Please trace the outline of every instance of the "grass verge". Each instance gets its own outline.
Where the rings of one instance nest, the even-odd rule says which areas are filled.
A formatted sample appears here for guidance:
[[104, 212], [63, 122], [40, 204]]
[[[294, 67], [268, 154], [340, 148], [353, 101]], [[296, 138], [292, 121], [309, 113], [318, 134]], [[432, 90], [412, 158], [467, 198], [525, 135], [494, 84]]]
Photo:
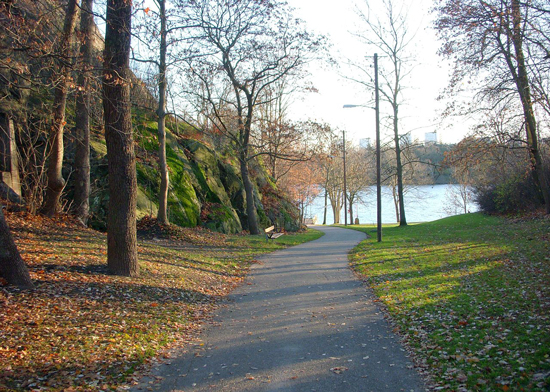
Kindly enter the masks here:
[[264, 236], [229, 236], [198, 229], [174, 230], [162, 240], [156, 236], [139, 242], [140, 276], [136, 279], [108, 275], [106, 268], [106, 236], [94, 231], [80, 228], [68, 219], [50, 220], [42, 217], [7, 214], [8, 221], [36, 286], [36, 291], [22, 291], [0, 284], [0, 390], [61, 390], [65, 391], [116, 390], [137, 378], [136, 369], [149, 359], [186, 342], [216, 304], [244, 279], [250, 265], [258, 255], [320, 237], [321, 232], [311, 231], [300, 234], [288, 234], [272, 242], [266, 242]]
[[[384, 228], [383, 243], [377, 243], [375, 237], [361, 243], [352, 253], [351, 260], [354, 269], [365, 277], [416, 355], [418, 362], [431, 373], [438, 390], [486, 391], [511, 390], [546, 391], [550, 389], [550, 222], [549, 218], [509, 219], [472, 214], [443, 219], [435, 222], [403, 227]], [[372, 228], [364, 227], [360, 229], [371, 234]]]

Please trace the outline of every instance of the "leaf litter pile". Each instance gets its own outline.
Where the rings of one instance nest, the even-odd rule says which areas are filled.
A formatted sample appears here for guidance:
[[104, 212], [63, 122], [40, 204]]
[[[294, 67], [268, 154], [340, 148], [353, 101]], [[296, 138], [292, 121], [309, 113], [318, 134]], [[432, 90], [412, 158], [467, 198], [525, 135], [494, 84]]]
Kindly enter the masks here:
[[[121, 390], [136, 378], [138, 367], [165, 350], [184, 343], [204, 320], [216, 303], [242, 281], [256, 255], [285, 246], [284, 242], [266, 244], [262, 238], [224, 235], [205, 230], [155, 226], [151, 221], [140, 221], [140, 233], [146, 238], [139, 241], [140, 276], [135, 279], [108, 275], [106, 265], [106, 235], [83, 228], [68, 218], [51, 219], [29, 215], [7, 213], [6, 217], [23, 258], [27, 264], [37, 289], [30, 291], [20, 291], [0, 283], [0, 390]], [[288, 245], [311, 238], [304, 234], [288, 237]]]
[[415, 353], [418, 365], [430, 373], [435, 383], [435, 390], [468, 391], [550, 391], [550, 219], [546, 216], [536, 216], [514, 219], [468, 214], [429, 223], [384, 229], [383, 243], [368, 240], [355, 249], [351, 257], [353, 267], [365, 277], [410, 347]]

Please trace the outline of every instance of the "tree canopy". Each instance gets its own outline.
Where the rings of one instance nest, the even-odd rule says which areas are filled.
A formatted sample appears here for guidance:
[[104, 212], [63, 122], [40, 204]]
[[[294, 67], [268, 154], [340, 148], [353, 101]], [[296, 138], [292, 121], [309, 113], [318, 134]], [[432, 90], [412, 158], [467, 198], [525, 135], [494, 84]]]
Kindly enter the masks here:
[[[535, 183], [546, 206], [546, 212], [550, 214], [550, 186], [544, 170], [538, 135], [541, 117], [548, 114], [548, 102], [546, 93], [549, 79], [548, 68], [550, 64], [548, 32], [549, 12], [547, 2], [537, 0], [526, 2], [515, 0], [448, 0], [440, 2], [435, 9], [437, 16], [435, 24], [443, 43], [440, 53], [454, 61], [454, 72], [448, 92], [455, 93], [464, 91], [464, 81], [476, 83], [467, 85], [475, 95], [475, 99], [458, 109], [463, 113], [488, 112], [498, 112], [505, 115], [508, 123], [517, 118], [521, 119], [518, 125], [524, 136], [521, 140], [529, 154], [528, 165]], [[518, 135], [518, 129], [507, 129], [511, 139]]]

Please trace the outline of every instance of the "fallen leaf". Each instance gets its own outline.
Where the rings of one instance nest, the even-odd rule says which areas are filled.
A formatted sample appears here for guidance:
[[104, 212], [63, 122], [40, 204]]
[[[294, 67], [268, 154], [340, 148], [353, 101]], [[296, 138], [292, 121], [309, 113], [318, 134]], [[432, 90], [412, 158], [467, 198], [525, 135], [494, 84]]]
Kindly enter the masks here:
[[341, 374], [349, 369], [346, 367], [333, 367], [335, 368], [330, 368], [330, 372], [331, 371], [336, 374]]

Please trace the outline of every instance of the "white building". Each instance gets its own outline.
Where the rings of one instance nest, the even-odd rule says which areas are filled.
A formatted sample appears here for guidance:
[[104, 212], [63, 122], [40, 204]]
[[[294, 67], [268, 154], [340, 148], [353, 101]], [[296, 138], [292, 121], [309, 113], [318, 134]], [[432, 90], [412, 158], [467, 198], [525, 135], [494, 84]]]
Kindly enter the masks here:
[[371, 138], [363, 138], [359, 140], [359, 146], [362, 148], [366, 148], [364, 149], [371, 147]]
[[425, 143], [427, 144], [432, 143], [436, 143], [438, 142], [437, 131], [433, 131], [435, 132], [426, 132], [425, 135]]

